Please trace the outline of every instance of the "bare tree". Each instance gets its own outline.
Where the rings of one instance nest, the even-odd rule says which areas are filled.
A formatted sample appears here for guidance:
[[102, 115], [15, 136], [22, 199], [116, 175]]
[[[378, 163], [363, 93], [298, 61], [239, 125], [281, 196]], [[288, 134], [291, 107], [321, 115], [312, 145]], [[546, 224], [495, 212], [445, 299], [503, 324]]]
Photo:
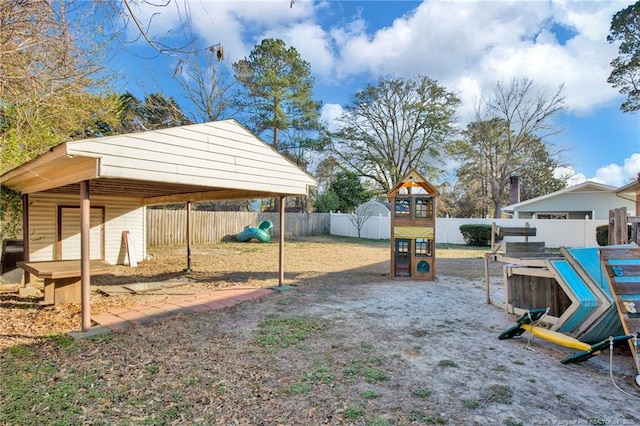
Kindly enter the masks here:
[[[34, 156], [98, 121], [116, 120], [115, 113], [120, 101], [114, 96], [102, 96], [100, 92], [106, 74], [99, 80], [95, 78], [102, 69], [100, 64], [102, 46], [92, 43], [89, 31], [94, 35], [99, 29], [83, 26], [86, 11], [83, 3], [61, 1], [53, 2], [42, 0], [16, 0], [12, 1], [0, 1], [0, 77], [0, 169], [5, 170]], [[68, 16], [74, 16], [74, 21], [67, 20]]]
[[[564, 99], [564, 86], [560, 85], [555, 91], [550, 92], [539, 88], [528, 78], [513, 79], [508, 83], [498, 82], [490, 96], [482, 101], [476, 111], [478, 123], [483, 123], [480, 128], [470, 129], [476, 138], [481, 141], [481, 153], [486, 160], [483, 164], [492, 168], [492, 175], [487, 182], [491, 195], [494, 217], [500, 217], [502, 207], [509, 180], [515, 166], [521, 166], [527, 163], [522, 161], [530, 152], [539, 152], [539, 144], [544, 142], [547, 138], [560, 132], [554, 126], [553, 117], [565, 110]], [[547, 141], [545, 146], [549, 152], [554, 145]], [[550, 153], [552, 157], [560, 153], [560, 148]]]
[[349, 215], [349, 221], [353, 224], [357, 231], [358, 238], [361, 238], [361, 232], [364, 227], [366, 223], [373, 215], [371, 209], [367, 206], [362, 208], [354, 210], [356, 211]]
[[[198, 38], [193, 35], [191, 24], [191, 8], [188, 0], [93, 0], [103, 11], [111, 25], [113, 34], [120, 42], [123, 47], [137, 42], [141, 39], [159, 54], [164, 54], [175, 57], [180, 61], [185, 59], [185, 55], [197, 54], [207, 51], [214, 53], [218, 60], [222, 60], [224, 56], [223, 44], [219, 42], [198, 48], [196, 42]], [[171, 42], [153, 36], [151, 29], [154, 17], [171, 7], [175, 9], [180, 21], [177, 28], [168, 30], [165, 34], [171, 34]], [[150, 18], [146, 19], [140, 16], [138, 5], [148, 6], [155, 10]], [[123, 34], [127, 34], [127, 29], [130, 25], [134, 27], [136, 36], [131, 40], [123, 38]], [[183, 39], [181, 43], [175, 42], [176, 34], [182, 32]], [[291, 9], [295, 1], [291, 0], [290, 5]], [[213, 13], [214, 7], [211, 7]], [[213, 26], [213, 17], [211, 21]]]
[[213, 49], [207, 49], [201, 52], [194, 52], [186, 55], [185, 60], [181, 59], [174, 75], [185, 97], [193, 107], [194, 112], [192, 117], [194, 122], [213, 121], [226, 118], [234, 114], [232, 93], [236, 83], [230, 70], [230, 65], [220, 61], [218, 53]]
[[[218, 43], [194, 50], [196, 38], [191, 31], [191, 10], [188, 3], [174, 0], [94, 0], [94, 2], [105, 14], [110, 24], [113, 35], [123, 47], [136, 43], [141, 39], [158, 53], [173, 56], [180, 60], [183, 55], [208, 50], [216, 51], [217, 56], [222, 59], [224, 54], [222, 45]], [[180, 18], [178, 28], [168, 30], [167, 34], [171, 34], [171, 42], [152, 36], [151, 26], [155, 17], [171, 7], [176, 8], [176, 13]], [[149, 7], [154, 11], [149, 19], [140, 16], [139, 4]], [[134, 36], [131, 40], [124, 37], [131, 32], [127, 30], [132, 25], [135, 29]], [[182, 42], [176, 42], [179, 38], [178, 33], [182, 33]]]
[[455, 111], [460, 101], [456, 96], [428, 77], [421, 76], [415, 79], [382, 79], [375, 85], [371, 85], [355, 94], [340, 120], [340, 128], [333, 136], [334, 145], [331, 153], [349, 169], [375, 182], [380, 193], [386, 193], [412, 168], [422, 169], [426, 174], [434, 177], [438, 174], [442, 152], [446, 143], [455, 132], [453, 124]]

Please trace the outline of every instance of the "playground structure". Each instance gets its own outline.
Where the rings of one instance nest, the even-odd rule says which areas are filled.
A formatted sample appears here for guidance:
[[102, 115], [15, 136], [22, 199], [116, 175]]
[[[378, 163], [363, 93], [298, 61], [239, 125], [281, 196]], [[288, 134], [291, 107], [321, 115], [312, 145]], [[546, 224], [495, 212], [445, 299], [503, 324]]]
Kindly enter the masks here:
[[274, 224], [269, 220], [264, 220], [259, 223], [258, 228], [252, 227], [248, 227], [236, 235], [236, 239], [241, 242], [247, 242], [253, 239], [255, 239], [260, 242], [269, 242], [271, 239], [270, 231]]
[[439, 194], [436, 188], [414, 169], [407, 174], [386, 194], [391, 205], [391, 266], [390, 277], [395, 278], [435, 281], [435, 258], [436, 254], [435, 239], [435, 223], [436, 201]]
[[[640, 386], [640, 350], [637, 337], [640, 332], [640, 247], [634, 243], [600, 247], [572, 248], [560, 248], [560, 254], [544, 253], [544, 243], [533, 243], [528, 241], [529, 237], [535, 236], [535, 228], [501, 228], [494, 225], [492, 229], [492, 250], [485, 255], [485, 275], [488, 303], [501, 305], [490, 298], [489, 289], [488, 262], [492, 260], [506, 263], [503, 267], [505, 301], [503, 306], [508, 313], [521, 315], [516, 325], [502, 334], [501, 339], [517, 336], [526, 331], [545, 340], [581, 351], [562, 362], [577, 362], [590, 358], [605, 348], [624, 341], [628, 341], [638, 373], [636, 381]], [[525, 242], [496, 243], [498, 236], [525, 237]]]
[[566, 335], [537, 325], [547, 313], [549, 309], [535, 309], [526, 312], [516, 320], [516, 324], [502, 332], [498, 338], [502, 340], [510, 339], [522, 335], [526, 330], [534, 336], [561, 346], [578, 350], [580, 351], [565, 358], [561, 361], [564, 364], [581, 362], [600, 354], [602, 350], [608, 347], [611, 349], [616, 345], [622, 342], [632, 341], [637, 346], [637, 333], [616, 336], [612, 336], [597, 343], [590, 345]]
[[[553, 284], [550, 280], [550, 276], [541, 269], [546, 267], [545, 260], [550, 257], [557, 257], [557, 255], [546, 253], [545, 242], [529, 241], [529, 237], [536, 237], [537, 230], [526, 223], [524, 227], [511, 227], [499, 226], [493, 223], [491, 234], [491, 251], [485, 254], [485, 286], [487, 298], [487, 303], [501, 305], [501, 303], [491, 299], [489, 281], [489, 261], [504, 263], [505, 295], [506, 300], [504, 306], [507, 312], [521, 314], [527, 309], [515, 312], [509, 298], [514, 294], [509, 292], [507, 282], [522, 281], [518, 276], [527, 276], [524, 282], [519, 283], [530, 291], [532, 283], [535, 287], [541, 287], [546, 294]], [[548, 296], [542, 296], [545, 302], [549, 303], [549, 297], [554, 300], [563, 297], [554, 291]], [[533, 302], [537, 302], [538, 294], [531, 294], [534, 298]], [[521, 237], [525, 241], [513, 241]], [[559, 301], [551, 304], [555, 305], [564, 303]], [[516, 290], [517, 286], [511, 289]]]

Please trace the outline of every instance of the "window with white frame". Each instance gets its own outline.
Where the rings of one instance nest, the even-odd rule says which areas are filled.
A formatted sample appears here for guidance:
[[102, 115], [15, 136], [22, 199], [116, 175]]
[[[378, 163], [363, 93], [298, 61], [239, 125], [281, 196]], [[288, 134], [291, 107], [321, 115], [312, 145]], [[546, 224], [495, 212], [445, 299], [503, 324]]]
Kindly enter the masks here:
[[536, 213], [535, 216], [536, 219], [568, 219], [570, 215], [566, 212], [553, 212], [551, 213]]

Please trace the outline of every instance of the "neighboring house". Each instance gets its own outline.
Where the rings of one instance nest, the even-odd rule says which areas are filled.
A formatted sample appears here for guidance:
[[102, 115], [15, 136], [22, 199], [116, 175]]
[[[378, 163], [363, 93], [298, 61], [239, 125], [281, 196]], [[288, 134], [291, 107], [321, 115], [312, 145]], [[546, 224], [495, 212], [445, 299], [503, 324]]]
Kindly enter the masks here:
[[355, 213], [359, 216], [379, 216], [381, 215], [387, 217], [390, 213], [390, 202], [383, 202], [374, 200], [370, 200], [360, 205], [356, 208]]
[[615, 208], [626, 207], [629, 214], [633, 216], [636, 212], [636, 206], [635, 197], [631, 197], [627, 192], [622, 193], [614, 187], [589, 181], [542, 196], [506, 206], [501, 210], [516, 219], [582, 219], [586, 218], [598, 220], [609, 220], [609, 211]]
[[617, 195], [624, 198], [635, 201], [635, 214], [630, 214], [630, 216], [640, 216], [640, 173], [638, 173], [638, 178], [630, 183], [617, 189], [616, 192]]

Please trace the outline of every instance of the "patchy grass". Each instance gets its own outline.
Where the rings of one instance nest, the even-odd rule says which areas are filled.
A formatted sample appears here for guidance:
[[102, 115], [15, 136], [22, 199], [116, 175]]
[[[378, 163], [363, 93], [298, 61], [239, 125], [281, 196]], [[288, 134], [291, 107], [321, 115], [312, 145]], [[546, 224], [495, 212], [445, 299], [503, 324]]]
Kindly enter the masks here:
[[375, 383], [383, 381], [390, 379], [389, 378], [387, 373], [381, 370], [373, 368], [365, 368], [361, 373], [367, 383]]
[[299, 384], [293, 385], [288, 388], [287, 392], [286, 392], [288, 396], [292, 396], [309, 393], [313, 388], [312, 384], [310, 383], [301, 383]]
[[316, 318], [308, 316], [284, 317], [280, 317], [274, 314], [270, 314], [258, 327], [258, 334], [256, 341], [259, 346], [266, 348], [271, 352], [276, 352], [281, 349], [297, 344], [305, 340], [315, 333], [323, 330], [327, 327], [323, 322]]
[[10, 356], [0, 360], [0, 398], [2, 402], [0, 410], [0, 424], [15, 424], [28, 425], [51, 424], [75, 424], [83, 413], [81, 407], [94, 399], [105, 395], [98, 386], [99, 380], [97, 376], [78, 371], [72, 368], [65, 368], [53, 362], [41, 359], [33, 354], [26, 355], [22, 353], [18, 357]]
[[427, 397], [431, 396], [432, 393], [433, 392], [428, 389], [420, 388], [422, 389], [415, 389], [411, 391], [411, 394], [419, 398], [424, 399], [429, 398]]
[[513, 396], [513, 392], [510, 386], [506, 385], [492, 385], [489, 390], [489, 395], [486, 399], [490, 402], [500, 404], [511, 404]]
[[352, 378], [359, 377], [363, 378], [366, 382], [371, 384], [388, 380], [388, 375], [384, 370], [380, 368], [384, 365], [385, 361], [384, 357], [372, 355], [373, 345], [368, 342], [361, 342], [360, 347], [365, 356], [362, 358], [358, 357], [351, 360], [348, 363], [342, 370], [344, 376]]
[[[534, 370], [530, 378], [512, 375], [514, 353], [520, 354], [522, 346], [497, 343], [496, 336], [502, 328], [501, 315], [487, 309], [475, 282], [482, 282], [484, 271], [481, 249], [455, 253], [456, 248], [439, 248], [437, 261], [439, 278], [435, 283], [388, 282], [389, 243], [324, 238], [286, 243], [293, 254], [286, 257], [286, 280], [297, 289], [225, 309], [193, 315], [186, 314], [91, 339], [74, 341], [51, 319], [71, 317], [71, 328], [77, 328], [79, 315], [74, 306], [38, 307], [0, 291], [1, 314], [13, 328], [0, 327], [7, 336], [0, 352], [0, 424], [41, 425], [125, 424], [272, 425], [317, 424], [373, 426], [436, 424], [461, 424], [492, 419], [514, 426], [534, 418], [565, 419], [575, 414], [575, 399], [549, 392], [544, 385], [531, 392], [531, 383], [548, 383], [545, 367]], [[194, 283], [162, 293], [92, 298], [92, 315], [110, 309], [233, 286], [271, 286], [277, 281], [277, 244], [219, 244], [194, 248]], [[170, 279], [184, 269], [184, 248], [167, 248], [154, 265], [145, 261], [137, 270], [125, 270], [147, 280], [157, 268]], [[589, 373], [576, 376], [575, 369], [566, 368], [565, 383], [602, 383], [602, 374], [589, 362], [579, 368]], [[599, 419], [594, 410], [624, 412], [624, 397], [603, 401], [595, 397], [588, 418]], [[468, 341], [461, 352], [448, 338], [460, 339], [460, 329]], [[445, 300], [461, 301], [441, 312]], [[540, 355], [540, 363], [559, 364], [552, 356], [545, 361]], [[470, 347], [484, 348], [468, 357]], [[498, 263], [495, 278], [503, 276]], [[22, 344], [21, 336], [29, 336], [28, 344]], [[479, 380], [468, 381], [469, 374], [475, 374]], [[33, 328], [17, 327], [29, 323]], [[117, 281], [119, 277], [102, 278]]]
[[345, 420], [352, 421], [356, 421], [364, 417], [365, 413], [365, 411], [360, 407], [347, 407], [343, 413], [343, 418], [344, 416]]
[[474, 399], [463, 399], [462, 402], [464, 407], [470, 409], [475, 409], [479, 407], [480, 405], [478, 401]]
[[413, 409], [409, 416], [409, 420], [415, 422], [426, 424], [445, 424], [447, 423], [446, 419], [436, 415], [429, 415], [418, 409]]
[[381, 396], [377, 391], [373, 390], [366, 390], [361, 393], [361, 397], [366, 400], [369, 399], [379, 398]]
[[390, 421], [382, 417], [378, 416], [375, 416], [366, 422], [366, 426], [391, 426], [392, 424]]
[[305, 372], [302, 377], [304, 381], [314, 383], [320, 383], [330, 385], [334, 382], [335, 378], [334, 374], [329, 367], [325, 366], [319, 366], [309, 372]]

